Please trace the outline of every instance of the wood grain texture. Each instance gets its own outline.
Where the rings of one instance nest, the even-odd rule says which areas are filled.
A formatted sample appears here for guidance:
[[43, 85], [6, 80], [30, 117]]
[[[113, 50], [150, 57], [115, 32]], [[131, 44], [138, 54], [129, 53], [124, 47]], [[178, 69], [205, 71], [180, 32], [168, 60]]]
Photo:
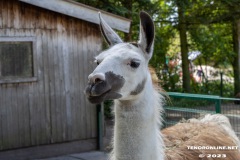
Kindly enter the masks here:
[[[87, 21], [92, 23], [99, 24], [98, 12], [101, 10], [79, 3], [78, 3], [72, 0], [50, 0], [52, 1], [46, 0], [37, 1], [29, 0], [20, 0], [20, 1], [34, 5], [63, 14], [68, 15], [71, 17], [73, 17]], [[103, 11], [101, 11], [101, 12], [109, 25], [113, 28], [127, 33], [129, 32], [131, 20], [122, 17]]]
[[102, 49], [102, 41], [99, 30], [97, 25], [64, 15], [14, 0], [0, 0], [0, 41], [6, 40], [6, 37], [33, 37], [35, 40], [34, 48], [35, 47], [34, 57], [35, 61], [34, 67], [35, 77], [34, 81], [18, 81], [14, 83], [4, 83], [0, 84], [0, 150], [4, 150], [32, 146], [88, 139], [95, 139], [97, 135], [96, 107], [88, 102], [84, 96], [83, 91], [87, 83], [87, 78], [94, 68], [92, 61], [94, 56]]

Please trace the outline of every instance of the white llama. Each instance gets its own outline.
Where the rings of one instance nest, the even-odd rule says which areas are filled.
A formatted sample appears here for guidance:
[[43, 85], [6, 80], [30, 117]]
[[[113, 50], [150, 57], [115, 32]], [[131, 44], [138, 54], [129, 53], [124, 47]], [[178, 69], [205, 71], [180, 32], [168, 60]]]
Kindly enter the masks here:
[[[151, 76], [148, 69], [148, 63], [153, 53], [154, 31], [154, 25], [150, 16], [144, 12], [140, 12], [140, 39], [138, 43], [124, 43], [121, 39], [107, 24], [102, 18], [100, 13], [100, 28], [104, 37], [110, 46], [110, 48], [101, 53], [95, 58], [98, 65], [94, 71], [89, 76], [89, 82], [86, 88], [85, 93], [90, 102], [95, 103], [100, 103], [108, 99], [114, 99], [115, 107], [114, 105], [115, 123], [114, 127], [113, 150], [110, 159], [113, 160], [140, 160], [187, 159], [182, 153], [175, 158], [169, 154], [177, 153], [182, 151], [171, 152], [174, 144], [170, 139], [174, 137], [169, 137], [167, 131], [165, 132], [166, 136], [163, 136], [160, 131], [162, 123], [161, 114], [163, 110], [163, 98], [153, 86]], [[221, 128], [219, 132], [223, 132], [227, 137], [231, 137], [225, 130], [220, 127], [214, 126], [217, 128]], [[203, 123], [185, 123], [188, 124], [194, 124], [194, 126], [207, 124], [207, 120]], [[230, 139], [231, 143], [235, 145], [239, 142]], [[179, 132], [182, 129], [179, 129], [175, 132]], [[164, 141], [167, 143], [165, 148]], [[184, 150], [187, 150], [186, 145]], [[234, 132], [230, 134], [235, 134]], [[237, 155], [239, 158], [239, 153]]]

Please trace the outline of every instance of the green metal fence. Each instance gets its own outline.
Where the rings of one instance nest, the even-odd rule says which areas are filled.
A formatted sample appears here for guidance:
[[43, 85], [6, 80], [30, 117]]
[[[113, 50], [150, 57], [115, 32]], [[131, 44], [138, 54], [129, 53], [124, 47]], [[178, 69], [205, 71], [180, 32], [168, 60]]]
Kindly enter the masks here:
[[240, 139], [240, 101], [239, 99], [231, 98], [227, 98], [221, 97], [221, 113], [225, 115], [229, 118], [231, 124], [234, 130]]
[[184, 119], [194, 118], [198, 118], [206, 114], [213, 114], [220, 113], [226, 115], [229, 119], [232, 126], [237, 135], [240, 137], [240, 104], [238, 104], [238, 102], [240, 103], [240, 99], [229, 98], [225, 98], [218, 96], [209, 95], [195, 94], [180, 93], [172, 92], [168, 92], [168, 94], [170, 98], [167, 102], [165, 106], [165, 127], [167, 127], [177, 123], [178, 122]]

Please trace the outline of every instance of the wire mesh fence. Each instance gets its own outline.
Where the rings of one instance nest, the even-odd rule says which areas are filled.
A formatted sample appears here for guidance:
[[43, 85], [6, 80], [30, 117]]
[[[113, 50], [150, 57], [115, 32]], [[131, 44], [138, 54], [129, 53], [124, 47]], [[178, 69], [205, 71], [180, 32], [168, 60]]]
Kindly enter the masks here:
[[238, 137], [240, 137], [240, 101], [239, 99], [231, 98], [221, 98], [221, 113], [227, 116], [228, 117], [233, 128]]
[[191, 118], [198, 118], [205, 115], [206, 114], [213, 114], [220, 113], [226, 115], [229, 119], [232, 126], [238, 137], [240, 137], [240, 101], [239, 99], [231, 98], [225, 98], [217, 96], [206, 95], [196, 94], [190, 94], [180, 93], [168, 92], [170, 99], [166, 104], [165, 107], [165, 111], [164, 115], [165, 119], [164, 127], [168, 127], [177, 123], [181, 121], [184, 121]]

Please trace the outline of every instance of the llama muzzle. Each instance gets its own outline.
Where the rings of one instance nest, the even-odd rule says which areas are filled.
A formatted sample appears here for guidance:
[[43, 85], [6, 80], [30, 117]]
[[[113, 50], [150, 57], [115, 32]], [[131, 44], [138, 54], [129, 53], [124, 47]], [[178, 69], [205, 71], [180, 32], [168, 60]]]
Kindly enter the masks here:
[[120, 90], [123, 86], [125, 82], [124, 78], [122, 76], [114, 74], [114, 73], [110, 71], [111, 72], [106, 72], [105, 74], [101, 73], [90, 74], [88, 84], [85, 90], [85, 94], [90, 102], [93, 103], [100, 103], [106, 100], [115, 99], [121, 98], [122, 96], [119, 92]]

